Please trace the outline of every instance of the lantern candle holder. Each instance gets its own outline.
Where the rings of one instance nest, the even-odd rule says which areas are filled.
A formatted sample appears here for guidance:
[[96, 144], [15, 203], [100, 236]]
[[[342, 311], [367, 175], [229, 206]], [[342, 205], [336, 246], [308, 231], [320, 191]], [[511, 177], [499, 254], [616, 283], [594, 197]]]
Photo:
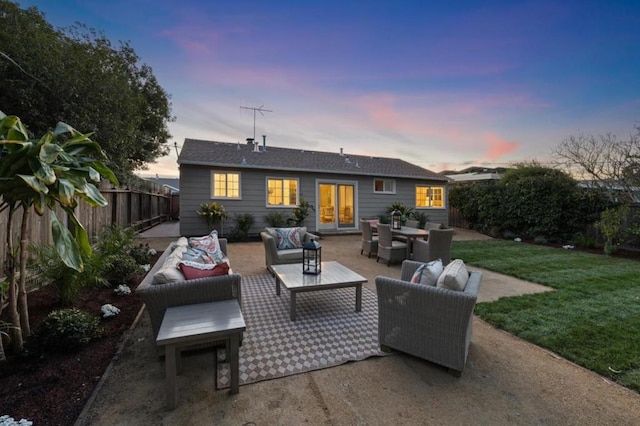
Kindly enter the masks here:
[[316, 275], [320, 274], [321, 270], [321, 246], [318, 242], [314, 240], [310, 240], [303, 245], [303, 274]]
[[401, 218], [402, 220], [401, 212], [398, 210], [394, 210], [391, 215], [391, 228], [397, 230], [401, 229]]

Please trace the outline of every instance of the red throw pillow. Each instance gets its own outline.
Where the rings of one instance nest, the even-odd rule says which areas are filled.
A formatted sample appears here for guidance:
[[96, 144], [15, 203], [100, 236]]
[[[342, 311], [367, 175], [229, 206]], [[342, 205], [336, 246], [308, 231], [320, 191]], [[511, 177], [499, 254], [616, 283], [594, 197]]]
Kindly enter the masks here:
[[225, 262], [217, 264], [215, 268], [211, 269], [200, 269], [186, 265], [180, 262], [179, 267], [182, 272], [187, 280], [217, 276], [223, 275], [227, 275], [229, 271], [229, 265]]

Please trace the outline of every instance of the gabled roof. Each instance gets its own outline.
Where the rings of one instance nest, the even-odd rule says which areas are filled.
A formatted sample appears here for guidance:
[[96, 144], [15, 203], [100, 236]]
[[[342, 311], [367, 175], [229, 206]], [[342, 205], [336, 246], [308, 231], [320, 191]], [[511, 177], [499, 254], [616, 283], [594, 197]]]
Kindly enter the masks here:
[[179, 165], [194, 165], [289, 171], [298, 171], [386, 177], [427, 179], [441, 181], [448, 181], [446, 177], [400, 159], [360, 155], [315, 151], [267, 146], [265, 151], [263, 146], [258, 145], [259, 152], [254, 144], [221, 142], [190, 139], [186, 139], [178, 159]]

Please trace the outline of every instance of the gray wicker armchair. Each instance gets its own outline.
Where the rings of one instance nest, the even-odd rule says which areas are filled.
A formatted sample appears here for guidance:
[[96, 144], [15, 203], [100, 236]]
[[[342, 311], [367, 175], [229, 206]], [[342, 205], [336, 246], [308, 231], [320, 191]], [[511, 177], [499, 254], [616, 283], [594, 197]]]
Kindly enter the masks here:
[[399, 241], [393, 240], [390, 224], [378, 224], [377, 228], [378, 230], [378, 241], [377, 256], [376, 260], [377, 262], [381, 259], [386, 260], [388, 266], [395, 261], [401, 261], [407, 258], [406, 257], [407, 243], [403, 243]]
[[425, 285], [410, 283], [411, 277], [421, 263], [405, 260], [402, 265], [400, 280], [382, 276], [375, 277], [378, 299], [379, 321], [379, 343], [383, 351], [393, 349], [413, 355], [449, 368], [450, 373], [459, 377], [464, 369], [472, 336], [473, 311], [482, 277], [480, 272], [471, 272], [463, 292]]
[[361, 254], [362, 256], [365, 252], [369, 258], [371, 254], [377, 254], [378, 246], [378, 236], [374, 237], [373, 234], [370, 222], [364, 219], [360, 219], [360, 224], [362, 232]]
[[429, 230], [428, 240], [416, 240], [413, 245], [413, 256], [412, 260], [426, 263], [440, 258], [445, 266], [451, 262], [451, 249], [454, 231], [454, 229], [450, 228], [448, 229], [433, 229]]

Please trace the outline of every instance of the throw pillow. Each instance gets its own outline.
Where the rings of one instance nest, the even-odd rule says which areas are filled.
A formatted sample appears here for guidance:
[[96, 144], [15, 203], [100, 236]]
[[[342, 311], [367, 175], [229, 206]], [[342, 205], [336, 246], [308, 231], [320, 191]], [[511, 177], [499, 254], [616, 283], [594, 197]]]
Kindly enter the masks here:
[[412, 283], [432, 286], [435, 286], [444, 269], [441, 259], [438, 259], [419, 266], [412, 276], [411, 281]]
[[220, 247], [220, 246], [216, 229], [209, 234], [209, 235], [201, 237], [195, 237], [189, 238], [189, 246], [202, 250], [206, 252], [211, 256], [212, 256], [216, 263], [223, 261], [225, 256]]
[[183, 254], [182, 259], [184, 261], [189, 261], [203, 263], [212, 263], [205, 260], [210, 258], [209, 254], [204, 250], [194, 247], [188, 247], [185, 253]]
[[[220, 263], [215, 265], [205, 265], [208, 266], [213, 266], [213, 268], [200, 269], [202, 268], [194, 266], [193, 267], [194, 263], [192, 262], [180, 262], [179, 267], [182, 272], [187, 280], [203, 278], [223, 275], [227, 275], [229, 270], [229, 265], [225, 262]], [[203, 264], [195, 264], [201, 266]]]
[[277, 250], [293, 249], [302, 248], [303, 244], [304, 235], [306, 234], [306, 227], [294, 227], [292, 228], [276, 228], [277, 236], [278, 236], [277, 243]]
[[452, 290], [461, 291], [465, 289], [469, 276], [468, 271], [464, 263], [461, 259], [456, 259], [447, 265], [443, 272], [437, 280], [437, 287], [447, 288]]

